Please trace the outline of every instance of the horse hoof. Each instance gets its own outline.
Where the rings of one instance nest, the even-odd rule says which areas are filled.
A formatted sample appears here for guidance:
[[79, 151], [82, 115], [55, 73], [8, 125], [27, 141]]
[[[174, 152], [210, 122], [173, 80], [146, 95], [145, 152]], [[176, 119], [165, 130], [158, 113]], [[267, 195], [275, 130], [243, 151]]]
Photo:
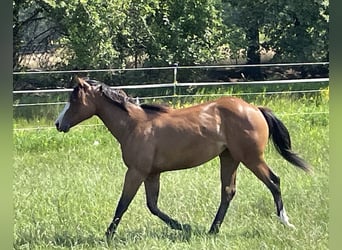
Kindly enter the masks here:
[[208, 233], [212, 235], [218, 234], [219, 232], [219, 227], [212, 227], [209, 231]]
[[182, 231], [189, 232], [191, 232], [192, 229], [190, 225], [189, 224], [186, 224], [182, 225]]
[[286, 226], [292, 229], [296, 229], [296, 227], [292, 224], [287, 221], [287, 223], [284, 223]]
[[295, 226], [289, 222], [289, 218], [286, 213], [285, 208], [283, 208], [280, 212], [279, 218], [282, 223], [288, 227], [292, 229], [295, 229]]
[[182, 230], [184, 233], [184, 235], [183, 236], [186, 241], [189, 241], [191, 239], [192, 233], [192, 229], [190, 225], [189, 224], [185, 224], [183, 225], [182, 226]]
[[107, 243], [109, 246], [110, 244], [111, 243], [113, 239], [114, 233], [107, 230], [105, 234]]

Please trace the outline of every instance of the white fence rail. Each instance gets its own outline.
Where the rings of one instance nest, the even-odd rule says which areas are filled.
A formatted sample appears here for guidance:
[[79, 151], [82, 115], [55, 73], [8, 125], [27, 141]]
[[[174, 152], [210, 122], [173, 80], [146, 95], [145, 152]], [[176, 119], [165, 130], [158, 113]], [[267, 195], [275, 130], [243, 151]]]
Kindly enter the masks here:
[[103, 72], [111, 72], [134, 71], [157, 70], [167, 70], [190, 69], [200, 69], [223, 68], [236, 68], [259, 67], [274, 67], [297, 66], [302, 66], [325, 65], [329, 65], [329, 62], [312, 62], [308, 63], [293, 63], [261, 64], [247, 64], [225, 65], [210, 65], [180, 66], [176, 64], [166, 67], [160, 67], [138, 68], [132, 68], [120, 69], [116, 68], [110, 69], [96, 69], [74, 70], [64, 70], [60, 71], [56, 70], [48, 71], [40, 71], [40, 70], [25, 72], [13, 72], [13, 75], [36, 74], [50, 74], [73, 73], [80, 73]]
[[[112, 87], [110, 88], [117, 89], [132, 89], [172, 87], [177, 88], [177, 87], [192, 86], [203, 86], [226, 85], [249, 84], [268, 84], [303, 83], [325, 82], [329, 82], [329, 78], [317, 78], [313, 79], [303, 79], [289, 80], [267, 81], [239, 82], [214, 82], [192, 83], [164, 84], [137, 85], [120, 86]], [[153, 96], [137, 97], [141, 100], [149, 100], [177, 98], [194, 97], [211, 97], [222, 96], [222, 94], [206, 94], [184, 95], [180, 95], [174, 94], [172, 95]], [[74, 89], [61, 89], [39, 90], [31, 90], [13, 91], [13, 94], [23, 94], [46, 93], [53, 93], [70, 92]], [[35, 106], [58, 105], [64, 104], [67, 102], [43, 102], [41, 103], [14, 103], [13, 107]], [[254, 95], [263, 94], [268, 95], [286, 93], [284, 92], [277, 92], [273, 91], [271, 92], [255, 92], [239, 93], [238, 96], [249, 95]], [[308, 93], [319, 92], [322, 90], [313, 90], [295, 91], [291, 91], [291, 93]]]
[[[183, 66], [173, 65], [169, 67], [134, 68], [130, 69], [93, 69], [79, 70], [57, 71], [45, 71], [23, 72], [13, 72], [13, 75], [43, 74], [81, 73], [100, 72], [111, 72], [114, 74], [115, 72], [134, 71], [164, 70], [172, 70], [173, 74], [173, 82], [154, 84], [134, 85], [114, 86], [113, 89], [137, 89], [160, 88], [173, 88], [173, 95], [157, 96], [146, 96], [139, 97], [140, 100], [168, 98], [177, 98], [188, 97], [184, 95], [177, 95], [177, 88], [182, 87], [188, 87], [228, 85], [235, 85], [272, 84], [308, 83], [323, 82], [329, 82], [329, 78], [296, 79], [288, 80], [251, 81], [223, 82], [225, 81], [209, 82], [178, 82], [177, 78], [178, 70], [181, 69], [204, 69], [223, 68], [227, 69], [234, 68], [259, 67], [291, 67], [302, 66], [325, 65], [329, 65], [329, 62], [317, 62], [313, 63], [291, 63], [269, 64], [233, 65], [221, 65], [187, 66]], [[21, 90], [13, 91], [13, 94], [32, 94], [55, 93], [60, 93], [73, 91], [69, 88], [63, 89], [50, 89], [28, 90]], [[56, 105], [63, 104], [60, 102], [47, 102], [45, 103], [14, 103], [13, 107], [48, 105]], [[206, 96], [204, 95], [190, 95], [194, 97], [199, 96]], [[258, 93], [247, 93], [250, 94], [260, 94]]]
[[[117, 89], [139, 89], [154, 88], [177, 87], [188, 87], [193, 86], [191, 87], [204, 86], [230, 85], [259, 84], [278, 84], [301, 83], [305, 83], [324, 82], [328, 82], [330, 78], [316, 78], [312, 79], [303, 79], [281, 80], [255, 81], [250, 81], [228, 82], [202, 82], [196, 83], [192, 82], [184, 83], [172, 83], [154, 84], [134, 85], [114, 86], [110, 88]], [[23, 90], [13, 91], [13, 94], [44, 93], [68, 92], [70, 92], [74, 89], [71, 88], [67, 89], [56, 89], [34, 90]]]
[[[170, 70], [173, 75], [173, 82], [153, 84], [114, 86], [110, 88], [117, 89], [137, 89], [160, 88], [173, 88], [173, 95], [147, 96], [143, 96], [139, 97], [139, 100], [150, 100], [175, 98], [198, 97], [218, 97], [224, 94], [206, 94], [184, 95], [177, 95], [177, 88], [184, 87], [197, 87], [231, 85], [258, 85], [262, 84], [266, 85], [273, 84], [287, 84], [306, 83], [329, 82], [329, 78], [294, 79], [290, 80], [249, 81], [223, 82], [179, 82], [177, 79], [178, 69], [205, 69], [222, 68], [226, 69], [254, 67], [289, 67], [321, 65], [329, 65], [329, 62], [317, 62], [315, 63], [292, 63], [270, 64], [238, 65], [224, 65], [190, 66], [183, 66], [173, 65], [169, 67], [134, 68], [130, 69], [96, 69], [57, 71], [43, 71], [21, 72], [13, 72], [13, 75], [55, 74], [63, 74], [68, 73], [73, 74], [80, 73], [103, 72], [120, 73], [126, 71], [137, 71], [160, 70]], [[230, 94], [239, 96], [250, 95], [266, 95], [281, 94], [304, 93], [312, 93], [326, 91], [328, 90], [313, 89], [309, 90], [287, 91], [283, 92], [276, 91], [247, 93]], [[62, 89], [48, 89], [26, 90], [19, 90], [13, 91], [13, 94], [33, 94], [60, 93], [71, 92], [72, 88], [66, 88]], [[14, 103], [13, 107], [38, 106], [55, 105], [61, 105], [66, 103], [64, 102], [42, 102], [38, 103]], [[14, 128], [14, 131], [29, 130], [54, 129], [54, 126], [41, 126], [37, 125], [36, 127], [26, 128]], [[318, 112], [305, 113], [305, 115], [328, 115], [328, 111]], [[285, 114], [279, 114], [280, 116], [303, 115], [303, 113], [287, 113]], [[79, 125], [82, 126], [104, 126], [101, 124], [94, 124], [92, 125]]]

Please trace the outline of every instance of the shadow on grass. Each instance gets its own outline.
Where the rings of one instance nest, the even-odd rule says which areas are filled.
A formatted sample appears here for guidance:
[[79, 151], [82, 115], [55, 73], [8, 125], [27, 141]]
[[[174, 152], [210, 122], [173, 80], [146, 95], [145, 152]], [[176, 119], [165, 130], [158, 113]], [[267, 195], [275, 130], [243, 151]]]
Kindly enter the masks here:
[[189, 243], [193, 238], [204, 237], [213, 237], [208, 233], [208, 229], [201, 226], [192, 226], [185, 224], [185, 229], [181, 230], [177, 230], [171, 229], [166, 226], [160, 226], [153, 228], [143, 228], [135, 230], [122, 233], [115, 234], [112, 240], [109, 244], [110, 247], [122, 247], [148, 240], [153, 241], [169, 241], [175, 243], [180, 242]]
[[96, 235], [92, 234], [82, 235], [80, 233], [72, 235], [68, 232], [60, 232], [50, 237], [46, 236], [39, 239], [19, 240], [14, 243], [14, 249], [50, 248], [58, 247], [61, 248], [68, 248], [79, 247], [95, 249], [122, 248], [135, 244], [141, 243], [145, 241], [167, 241], [175, 243], [190, 243], [192, 239], [215, 237], [215, 235], [208, 234], [208, 228], [201, 226], [192, 226], [186, 225], [184, 231], [170, 229], [166, 226], [161, 226], [146, 228], [145, 226], [135, 230], [123, 230], [116, 233], [111, 241], [108, 243], [106, 239], [105, 233]]
[[175, 230], [171, 229], [166, 226], [160, 226], [156, 227], [146, 228], [141, 228], [136, 230], [119, 233], [114, 235], [113, 242], [117, 242], [116, 241], [124, 243], [125, 242], [135, 242], [143, 240], [147, 238], [150, 238], [160, 240], [167, 239], [173, 242], [182, 241], [189, 241], [191, 238], [193, 234], [193, 229], [189, 227], [185, 230], [179, 231], [181, 230]]

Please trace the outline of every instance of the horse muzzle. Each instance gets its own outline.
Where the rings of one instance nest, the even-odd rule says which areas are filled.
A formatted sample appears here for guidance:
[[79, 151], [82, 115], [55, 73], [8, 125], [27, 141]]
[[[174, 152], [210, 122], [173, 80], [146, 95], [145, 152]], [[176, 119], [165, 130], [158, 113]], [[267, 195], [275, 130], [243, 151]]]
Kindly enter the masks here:
[[70, 127], [69, 125], [64, 125], [60, 124], [58, 121], [55, 123], [56, 129], [60, 132], [65, 132], [65, 133], [69, 131]]

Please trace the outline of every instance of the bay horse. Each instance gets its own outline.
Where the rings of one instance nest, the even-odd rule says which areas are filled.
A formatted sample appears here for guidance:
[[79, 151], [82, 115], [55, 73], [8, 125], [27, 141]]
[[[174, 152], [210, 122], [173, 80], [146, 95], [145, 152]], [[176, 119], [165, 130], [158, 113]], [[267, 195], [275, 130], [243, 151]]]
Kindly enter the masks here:
[[77, 84], [70, 96], [69, 101], [55, 122], [58, 131], [68, 132], [70, 128], [94, 115], [98, 116], [120, 144], [124, 163], [127, 167], [122, 193], [115, 211], [113, 219], [106, 231], [106, 236], [108, 241], [112, 239], [121, 219], [142, 183], [144, 183], [146, 194], [147, 206], [152, 214], [158, 217], [173, 229], [182, 230], [189, 229], [189, 225], [183, 225], [160, 210], [157, 204], [160, 186], [160, 174], [165, 171], [177, 170], [196, 167], [218, 156], [220, 160], [221, 200], [215, 217], [208, 233], [218, 233], [227, 211], [228, 207], [236, 192], [236, 171], [241, 162], [249, 169], [263, 182], [273, 195], [277, 215], [282, 223], [290, 227], [295, 227], [290, 223], [283, 204], [280, 187], [280, 178], [269, 168], [264, 159], [264, 153], [269, 137], [273, 140], [276, 149], [282, 157], [295, 166], [306, 171], [310, 171], [311, 167], [306, 161], [292, 151], [290, 136], [287, 128], [268, 108], [255, 106], [235, 97], [222, 97], [214, 101], [179, 109], [175, 109], [159, 105], [147, 104], [138, 105], [123, 91], [113, 89], [102, 83], [84, 78], [75, 77]]

